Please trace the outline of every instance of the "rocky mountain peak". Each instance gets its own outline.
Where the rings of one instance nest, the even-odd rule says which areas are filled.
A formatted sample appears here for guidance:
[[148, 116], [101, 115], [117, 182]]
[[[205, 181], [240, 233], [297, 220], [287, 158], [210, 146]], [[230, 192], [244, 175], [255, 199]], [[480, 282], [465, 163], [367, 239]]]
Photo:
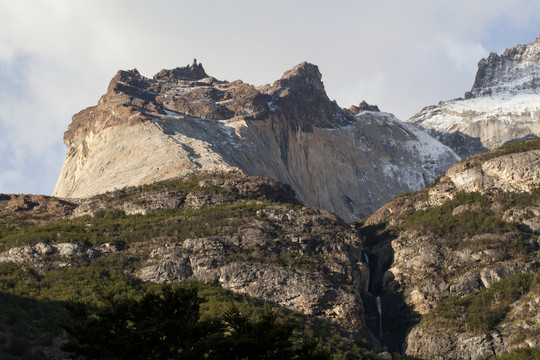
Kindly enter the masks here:
[[[370, 111], [356, 115], [341, 108], [326, 95], [318, 66], [304, 62], [294, 67], [271, 85], [256, 87], [239, 81], [225, 82], [207, 76], [201, 65], [195, 62], [187, 67], [161, 71], [152, 79], [141, 76], [136, 70], [118, 72], [98, 104], [75, 115], [64, 138], [69, 150], [54, 194], [61, 197], [82, 198], [123, 187], [145, 184], [202, 171], [241, 172], [275, 179], [291, 185], [302, 203], [334, 211], [348, 220], [362, 218], [392, 196], [424, 186], [439, 175], [457, 160], [454, 153], [424, 134], [405, 125], [389, 114]], [[380, 186], [383, 178], [386, 187]], [[360, 106], [372, 109], [368, 104]]]
[[351, 113], [355, 114], [359, 114], [366, 111], [379, 112], [380, 112], [380, 110], [377, 105], [370, 105], [364, 100], [357, 106], [353, 105], [348, 109]]
[[517, 62], [540, 62], [540, 34], [539, 37], [532, 42], [526, 45], [520, 44], [513, 48], [507, 49], [503, 52], [503, 56], [511, 59]]
[[493, 53], [479, 62], [478, 69], [472, 90], [465, 93], [465, 99], [454, 99], [440, 102], [435, 106], [427, 106], [407, 121], [427, 130], [429, 134], [450, 147], [462, 158], [487, 150], [491, 150], [515, 141], [540, 136], [540, 37], [526, 45], [518, 45], [505, 51], [500, 55]]
[[285, 72], [282, 77], [278, 82], [280, 85], [285, 86], [293, 87], [297, 89], [301, 89], [305, 88], [318, 90], [319, 91], [324, 92], [324, 86], [322, 82], [322, 76], [317, 66], [306, 62], [302, 62], [291, 69]]
[[305, 131], [312, 131], [313, 127], [332, 128], [349, 125], [355, 121], [349, 113], [340, 108], [336, 103], [330, 100], [326, 93], [322, 80], [322, 76], [317, 66], [306, 62], [302, 62], [284, 73], [281, 79], [277, 80], [270, 86], [261, 87], [260, 90], [264, 93], [272, 97], [271, 103], [273, 108], [276, 109], [288, 119], [287, 123], [294, 128], [299, 128]]
[[203, 79], [208, 77], [201, 63], [197, 64], [197, 60], [195, 58], [192, 64], [184, 67], [178, 67], [174, 69], [170, 70], [163, 69], [154, 76], [154, 80], [158, 80], [170, 82], [177, 82], [178, 80], [191, 81], [195, 81]]
[[130, 95], [136, 95], [140, 93], [140, 89], [147, 89], [150, 85], [150, 81], [139, 73], [137, 69], [133, 69], [131, 70], [119, 70], [116, 74], [111, 80], [107, 90], [107, 94], [112, 95], [123, 93]]
[[473, 87], [470, 92], [465, 93], [465, 99], [483, 96], [502, 95], [506, 94], [515, 95], [521, 93], [538, 93], [540, 88], [540, 37], [534, 41], [526, 45], [518, 45], [512, 49], [507, 49], [500, 55], [492, 53], [486, 58], [481, 59], [478, 64], [478, 69]]

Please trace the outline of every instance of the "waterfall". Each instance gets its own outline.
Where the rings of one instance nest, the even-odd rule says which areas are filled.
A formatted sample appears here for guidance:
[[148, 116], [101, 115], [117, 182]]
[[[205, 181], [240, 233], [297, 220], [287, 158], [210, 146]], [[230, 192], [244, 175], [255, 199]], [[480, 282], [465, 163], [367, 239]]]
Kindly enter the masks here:
[[370, 279], [370, 275], [371, 271], [369, 262], [369, 258], [367, 254], [368, 253], [363, 253], [363, 255], [366, 265], [367, 263], [368, 271], [368, 276], [367, 280], [368, 284], [368, 290], [369, 292]]
[[382, 308], [381, 299], [378, 295], [376, 298], [377, 309], [379, 314], [379, 325], [380, 339], [382, 340], [383, 335], [382, 324]]
[[[379, 334], [381, 341], [382, 339], [383, 334], [382, 323], [382, 307], [381, 298], [380, 296], [376, 296], [376, 303], [377, 309], [379, 316]], [[370, 284], [371, 270], [369, 259], [369, 257], [367, 253], [363, 253], [363, 257], [366, 264], [368, 268], [368, 293], [372, 294], [369, 291]]]

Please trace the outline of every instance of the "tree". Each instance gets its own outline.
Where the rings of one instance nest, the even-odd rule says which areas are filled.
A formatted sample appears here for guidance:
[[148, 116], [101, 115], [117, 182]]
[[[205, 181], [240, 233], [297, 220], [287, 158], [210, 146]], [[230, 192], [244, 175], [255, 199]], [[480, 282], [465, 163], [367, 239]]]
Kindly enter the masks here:
[[197, 294], [197, 289], [178, 287], [174, 289], [167, 285], [162, 288], [160, 293], [150, 292], [144, 295], [141, 300], [131, 299], [118, 299], [112, 295], [102, 296], [102, 304], [95, 312], [91, 312], [86, 304], [78, 303], [67, 304], [67, 311], [76, 324], [63, 326], [73, 339], [62, 346], [62, 350], [73, 354], [73, 358], [92, 359], [198, 359], [203, 351], [206, 338], [222, 333], [222, 324], [210, 321], [200, 321], [200, 312], [199, 305], [202, 300]]
[[68, 312], [73, 320], [72, 324], [62, 325], [73, 339], [61, 346], [63, 351], [71, 353], [72, 358], [91, 359], [184, 359], [242, 360], [289, 359], [321, 360], [329, 358], [316, 341], [307, 341], [296, 344], [290, 341], [295, 325], [281, 322], [275, 312], [267, 308], [259, 319], [252, 321], [234, 306], [224, 313], [222, 318], [207, 320], [201, 320], [200, 305], [203, 299], [198, 296], [196, 288], [173, 287], [165, 284], [159, 292], [149, 292], [140, 299], [120, 299], [112, 295], [102, 296], [102, 304], [92, 311], [84, 303], [76, 302], [67, 305]]

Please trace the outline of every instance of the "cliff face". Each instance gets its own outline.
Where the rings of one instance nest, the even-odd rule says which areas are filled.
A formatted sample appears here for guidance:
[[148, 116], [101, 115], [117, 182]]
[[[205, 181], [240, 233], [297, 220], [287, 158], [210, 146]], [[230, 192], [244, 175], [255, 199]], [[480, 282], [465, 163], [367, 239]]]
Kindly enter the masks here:
[[[380, 292], [384, 304], [391, 304], [391, 299], [399, 293], [416, 316], [411, 319], [412, 328], [404, 340], [405, 353], [416, 358], [429, 359], [471, 359], [504, 353], [516, 347], [540, 347], [538, 321], [540, 314], [540, 259], [538, 250], [540, 246], [540, 143], [537, 139], [468, 158], [455, 165], [430, 188], [414, 194], [393, 200], [368, 218], [363, 228], [368, 234], [377, 228], [381, 240], [369, 250], [372, 262], [376, 262], [372, 283]], [[389, 325], [403, 313], [390, 307], [387, 316]]]
[[492, 53], [485, 59], [481, 59], [478, 65], [478, 69], [473, 86], [470, 92], [466, 94], [466, 97], [476, 97], [500, 94], [509, 95], [507, 94], [537, 93], [540, 86], [540, 78], [539, 74], [540, 66], [540, 37], [534, 41], [526, 45], [518, 45], [511, 49], [507, 49], [500, 55]]
[[118, 188], [152, 182], [199, 171], [240, 171], [246, 174], [268, 177], [290, 184], [302, 203], [332, 211], [349, 220], [362, 218], [394, 196], [406, 191], [417, 190], [428, 184], [458, 159], [454, 153], [430, 137], [398, 120], [390, 114], [378, 112], [375, 107], [355, 111], [343, 110], [327, 98], [318, 68], [306, 62], [284, 73], [282, 78], [271, 85], [256, 87], [237, 81], [229, 83], [207, 76], [200, 64], [172, 70], [163, 70], [151, 79], [143, 77], [136, 71], [120, 71], [112, 80], [107, 91], [98, 104], [75, 115], [63, 139], [69, 149], [54, 195], [62, 197], [82, 198]]
[[506, 50], [500, 55], [492, 53], [485, 59], [480, 60], [476, 77], [471, 91], [465, 93], [465, 99], [442, 101], [436, 106], [428, 106], [407, 121], [426, 129], [428, 133], [450, 147], [463, 158], [488, 149], [494, 149], [512, 141], [539, 136], [540, 128], [540, 37], [527, 45], [520, 45]]

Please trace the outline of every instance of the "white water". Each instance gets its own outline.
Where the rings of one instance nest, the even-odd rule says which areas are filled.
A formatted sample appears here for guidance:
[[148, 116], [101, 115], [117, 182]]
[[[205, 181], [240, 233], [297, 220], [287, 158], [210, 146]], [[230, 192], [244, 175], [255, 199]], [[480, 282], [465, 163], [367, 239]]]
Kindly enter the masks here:
[[368, 284], [368, 290], [369, 292], [370, 278], [370, 273], [369, 258], [367, 254], [365, 253], [363, 253], [363, 255], [366, 265], [367, 263], [368, 271], [368, 276], [367, 280]]
[[378, 295], [376, 298], [377, 309], [379, 314], [379, 326], [380, 338], [382, 341], [382, 308], [381, 299]]

